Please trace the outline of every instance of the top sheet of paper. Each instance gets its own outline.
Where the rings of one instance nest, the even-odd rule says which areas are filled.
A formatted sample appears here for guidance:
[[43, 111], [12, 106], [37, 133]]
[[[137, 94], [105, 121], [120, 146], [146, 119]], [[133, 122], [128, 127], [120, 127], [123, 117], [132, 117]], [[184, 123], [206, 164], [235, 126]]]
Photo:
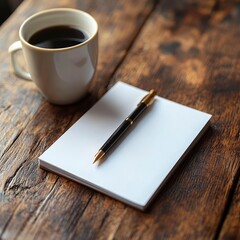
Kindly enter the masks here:
[[104, 161], [99, 164], [92, 164], [95, 154], [103, 144], [129, 114], [134, 110], [141, 99], [147, 92], [140, 89], [124, 83], [118, 82], [83, 116], [44, 153], [39, 158], [41, 166], [45, 168], [91, 187], [108, 195], [140, 209], [144, 209], [170, 172], [205, 126], [211, 117], [211, 115], [195, 110], [157, 96], [154, 103], [138, 120], [133, 127], [115, 146]]

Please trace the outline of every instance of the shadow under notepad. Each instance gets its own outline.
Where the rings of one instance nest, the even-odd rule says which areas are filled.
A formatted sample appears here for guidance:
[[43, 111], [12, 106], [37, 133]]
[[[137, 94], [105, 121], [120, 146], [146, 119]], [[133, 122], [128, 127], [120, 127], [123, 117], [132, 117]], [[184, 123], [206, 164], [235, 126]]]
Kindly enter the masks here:
[[111, 102], [110, 102], [104, 98], [103, 99], [102, 97], [101, 102], [102, 107], [100, 108], [96, 108], [94, 112], [93, 112], [96, 117], [96, 119], [106, 118], [106, 116], [110, 119], [116, 120], [114, 119], [119, 119], [120, 112], [119, 114], [118, 109], [119, 108], [114, 107], [114, 103], [112, 106]]

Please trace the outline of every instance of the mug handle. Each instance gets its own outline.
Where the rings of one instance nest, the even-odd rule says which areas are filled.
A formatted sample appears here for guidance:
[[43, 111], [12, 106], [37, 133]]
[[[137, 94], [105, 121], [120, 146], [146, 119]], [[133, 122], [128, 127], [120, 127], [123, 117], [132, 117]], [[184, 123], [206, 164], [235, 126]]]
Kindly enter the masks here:
[[17, 61], [16, 56], [16, 52], [22, 50], [22, 45], [20, 41], [16, 41], [9, 47], [8, 51], [11, 55], [11, 60], [14, 71], [16, 75], [26, 80], [27, 80], [31, 81], [32, 79], [29, 73], [24, 70], [23, 69], [19, 64]]

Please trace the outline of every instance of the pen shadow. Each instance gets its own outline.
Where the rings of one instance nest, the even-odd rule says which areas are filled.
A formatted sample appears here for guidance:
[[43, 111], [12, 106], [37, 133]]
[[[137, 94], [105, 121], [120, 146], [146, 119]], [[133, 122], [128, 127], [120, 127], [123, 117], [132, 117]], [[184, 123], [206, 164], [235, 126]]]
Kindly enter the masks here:
[[119, 118], [119, 114], [120, 114], [117, 108], [110, 102], [103, 98], [101, 101], [101, 106], [95, 109], [95, 111], [91, 113], [93, 119], [99, 120], [103, 118], [105, 119], [106, 117], [110, 120], [120, 119]]
[[130, 127], [117, 141], [111, 148], [103, 157], [103, 158], [98, 161], [98, 165], [99, 167], [106, 161], [110, 161], [111, 159], [111, 155], [122, 143], [133, 131], [137, 131], [138, 126], [141, 121], [145, 121], [142, 119], [147, 115], [149, 111], [151, 111], [152, 106], [149, 106], [134, 122]]

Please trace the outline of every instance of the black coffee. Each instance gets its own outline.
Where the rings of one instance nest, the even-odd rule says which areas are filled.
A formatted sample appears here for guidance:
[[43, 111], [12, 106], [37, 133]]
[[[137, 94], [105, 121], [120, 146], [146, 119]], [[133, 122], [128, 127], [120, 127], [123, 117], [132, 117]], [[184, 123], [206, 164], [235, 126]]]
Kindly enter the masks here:
[[41, 30], [33, 34], [30, 38], [28, 42], [33, 45], [37, 46], [37, 47], [54, 49], [57, 48], [63, 48], [73, 46], [82, 43], [88, 39], [88, 38], [87, 34], [83, 31], [74, 27], [70, 26], [52, 26], [54, 27], [49, 27]]

